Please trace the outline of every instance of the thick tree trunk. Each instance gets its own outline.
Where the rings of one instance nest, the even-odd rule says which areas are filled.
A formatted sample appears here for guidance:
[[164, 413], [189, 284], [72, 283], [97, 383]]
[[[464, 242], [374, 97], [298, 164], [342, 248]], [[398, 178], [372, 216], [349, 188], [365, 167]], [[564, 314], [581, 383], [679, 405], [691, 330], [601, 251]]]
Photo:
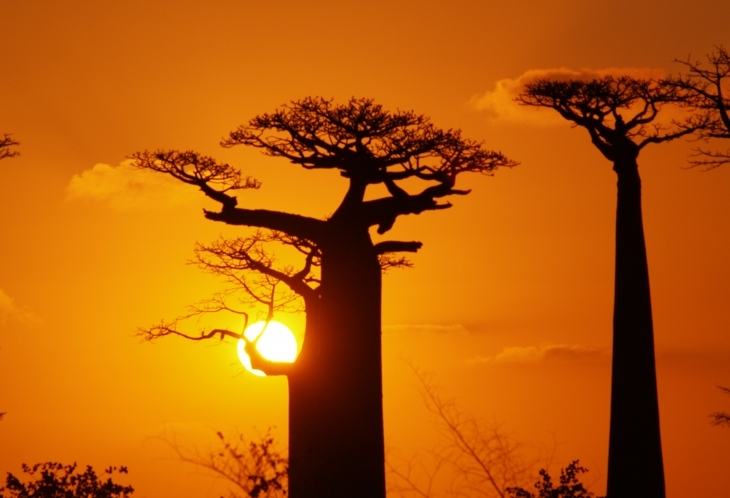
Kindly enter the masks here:
[[641, 209], [641, 183], [635, 158], [614, 162], [614, 169], [618, 176], [618, 193], [616, 235], [615, 298], [614, 306], [611, 408], [607, 498], [665, 498], [665, 490], [660, 431], [649, 278]]
[[329, 243], [323, 244], [321, 300], [313, 307], [308, 306], [305, 344], [294, 371], [289, 375], [289, 422], [290, 498], [320, 498], [339, 497], [385, 498], [382, 393], [381, 337], [381, 270], [367, 230], [352, 223], [337, 224], [333, 218], [329, 224], [330, 232]]

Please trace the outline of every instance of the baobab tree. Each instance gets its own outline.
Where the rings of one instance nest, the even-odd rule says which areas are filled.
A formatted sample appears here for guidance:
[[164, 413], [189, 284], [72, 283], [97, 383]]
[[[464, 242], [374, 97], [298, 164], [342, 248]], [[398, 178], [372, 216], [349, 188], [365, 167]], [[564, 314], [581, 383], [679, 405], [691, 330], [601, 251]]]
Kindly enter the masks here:
[[615, 280], [610, 435], [609, 439], [608, 498], [663, 498], [665, 494], [655, 363], [652, 315], [649, 280], [641, 206], [641, 183], [637, 161], [640, 151], [648, 145], [670, 141], [693, 132], [700, 123], [696, 122], [680, 126], [661, 124], [657, 119], [662, 106], [681, 102], [687, 97], [681, 91], [654, 80], [607, 76], [591, 80], [538, 80], [528, 84], [517, 100], [524, 105], [550, 108], [575, 125], [587, 130], [594, 145], [612, 164], [618, 180], [616, 231]]
[[[703, 124], [698, 130], [698, 137], [706, 141], [714, 139], [730, 139], [730, 70], [730, 55], [724, 47], [720, 46], [707, 56], [708, 66], [704, 66], [700, 61], [694, 62], [690, 60], [676, 60], [688, 70], [685, 74], [668, 78], [666, 84], [685, 92], [690, 98], [685, 101], [685, 105], [693, 109], [698, 113], [694, 118]], [[690, 161], [692, 165], [711, 169], [730, 163], [730, 147], [725, 151], [697, 148]]]
[[12, 150], [11, 147], [19, 145], [19, 142], [13, 139], [10, 134], [4, 134], [0, 139], [0, 160], [17, 156], [20, 153], [16, 150]]
[[[222, 147], [249, 146], [307, 169], [337, 170], [349, 187], [331, 216], [323, 220], [286, 212], [238, 207], [233, 191], [259, 187], [259, 183], [233, 167], [194, 152], [146, 151], [134, 155], [138, 167], [168, 174], [197, 188], [220, 205], [220, 211], [204, 211], [209, 220], [259, 229], [254, 235], [198, 247], [198, 261], [206, 268], [238, 284], [255, 301], [273, 308], [290, 304], [294, 296], [301, 301], [307, 316], [304, 342], [297, 360], [291, 365], [266, 361], [248, 344], [253, 366], [269, 374], [287, 375], [289, 391], [289, 485], [292, 498], [344, 496], [378, 498], [385, 497], [381, 354], [381, 267], [406, 265], [399, 253], [419, 250], [421, 242], [388, 240], [372, 242], [371, 227], [382, 235], [389, 231], [400, 216], [450, 208], [443, 198], [469, 193], [456, 188], [456, 177], [465, 172], [492, 174], [495, 168], [515, 164], [500, 153], [486, 150], [481, 143], [462, 138], [459, 131], [438, 129], [426, 117], [408, 111], [388, 112], [369, 99], [353, 99], [343, 106], [322, 98], [305, 98], [254, 118], [228, 135], [221, 143]], [[276, 242], [297, 250], [303, 258], [300, 268], [280, 267], [266, 246]], [[181, 333], [172, 321], [144, 331], [148, 338]], [[218, 295], [193, 313], [230, 308], [225, 295]], [[379, 198], [364, 200], [368, 187], [383, 185], [389, 194]], [[228, 331], [213, 330], [191, 338], [238, 335]], [[420, 180], [422, 190], [410, 193], [403, 184], [413, 190]], [[279, 293], [281, 283], [290, 293]]]

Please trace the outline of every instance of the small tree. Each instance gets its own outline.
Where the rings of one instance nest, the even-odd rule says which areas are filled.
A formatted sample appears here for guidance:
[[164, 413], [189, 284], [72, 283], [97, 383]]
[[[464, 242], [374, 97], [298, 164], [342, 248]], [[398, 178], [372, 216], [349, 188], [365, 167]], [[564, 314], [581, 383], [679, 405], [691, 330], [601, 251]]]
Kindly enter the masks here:
[[513, 498], [592, 498], [596, 496], [593, 493], [585, 489], [584, 485], [579, 481], [578, 475], [587, 472], [587, 469], [579, 465], [579, 461], [577, 460], [570, 463], [566, 468], [561, 470], [560, 485], [555, 487], [550, 476], [546, 470], [540, 470], [541, 480], [537, 481], [534, 486], [539, 491], [537, 495], [520, 487], [510, 488], [508, 491]]
[[615, 283], [610, 434], [609, 445], [608, 496], [615, 498], [664, 498], [665, 490], [660, 433], [651, 303], [641, 204], [641, 183], [637, 162], [640, 151], [648, 145], [670, 141], [696, 131], [702, 124], [701, 119], [677, 125], [663, 125], [656, 120], [664, 105], [688, 102], [688, 96], [682, 90], [654, 80], [607, 76], [599, 79], [554, 81], [542, 79], [528, 84], [517, 100], [525, 105], [555, 109], [564, 119], [587, 130], [593, 144], [611, 162], [618, 179], [616, 230]]
[[31, 479], [25, 482], [8, 472], [5, 486], [0, 488], [0, 498], [129, 498], [134, 490], [132, 486], [126, 486], [114, 482], [111, 477], [114, 473], [127, 474], [127, 467], [109, 467], [103, 472], [108, 476], [105, 480], [99, 477], [91, 466], [87, 466], [85, 472], [77, 472], [77, 464], [65, 465], [53, 462], [31, 465], [22, 464], [22, 469], [24, 473], [29, 475]]
[[[290, 492], [292, 496], [340, 496], [345, 488], [352, 497], [383, 498], [385, 493], [382, 399], [381, 336], [381, 268], [404, 265], [405, 259], [394, 254], [419, 250], [421, 242], [387, 240], [374, 243], [369, 230], [376, 226], [378, 235], [388, 232], [400, 216], [452, 207], [440, 199], [469, 192], [455, 188], [458, 175], [469, 172], [492, 174], [495, 168], [515, 164], [500, 153], [486, 150], [481, 143], [462, 138], [459, 131], [438, 129], [424, 116], [405, 111], [388, 112], [369, 99], [353, 99], [343, 106], [322, 98], [306, 98], [250, 120], [222, 141], [223, 147], [249, 146], [307, 169], [336, 170], [348, 185], [347, 192], [331, 216], [323, 220], [284, 212], [240, 207], [232, 191], [259, 187], [259, 183], [231, 166], [193, 152], [167, 151], [141, 152], [134, 155], [138, 167], [168, 174], [197, 188], [220, 205], [220, 211], [204, 211], [209, 220], [260, 229], [255, 235], [198, 247], [198, 260], [203, 267], [230, 280], [255, 303], [268, 305], [270, 314], [278, 306], [290, 305], [293, 297], [303, 304], [307, 319], [304, 343], [296, 363], [289, 365], [266, 362], [249, 346], [253, 366], [269, 374], [287, 375], [289, 387], [289, 422]], [[149, 339], [177, 333], [195, 339], [241, 335], [217, 329], [194, 337], [180, 332], [173, 321], [143, 331]], [[274, 243], [295, 249], [304, 259], [299, 267], [281, 266], [266, 247]], [[235, 310], [226, 291], [193, 310], [193, 314], [210, 311]], [[388, 194], [366, 201], [366, 190], [379, 184]]]
[[12, 139], [12, 136], [8, 134], [4, 134], [0, 139], [0, 160], [17, 156], [20, 153], [16, 150], [12, 150], [11, 147], [19, 145], [20, 144], [16, 140]]
[[[686, 74], [673, 77], [667, 80], [667, 84], [688, 94], [691, 98], [685, 102], [687, 106], [697, 111], [696, 120], [702, 124], [698, 131], [698, 137], [707, 141], [714, 139], [730, 139], [730, 55], [724, 47], [720, 46], [707, 56], [708, 68], [698, 61], [694, 62], [690, 60], [676, 60], [688, 70]], [[730, 148], [724, 151], [697, 148], [690, 161], [692, 165], [711, 169], [730, 163]]]
[[202, 453], [197, 450], [183, 447], [166, 436], [162, 438], [172, 449], [179, 460], [207, 470], [234, 486], [234, 490], [230, 491], [230, 498], [282, 498], [288, 495], [288, 459], [277, 450], [272, 434], [268, 431], [257, 440], [247, 440], [240, 434], [228, 438], [221, 432], [215, 433], [219, 443], [218, 448]]
[[[499, 425], [487, 424], [461, 411], [455, 402], [443, 398], [427, 373], [412, 366], [426, 408], [435, 416], [436, 424], [443, 437], [444, 443], [430, 452], [433, 459], [433, 466], [419, 465], [419, 470], [410, 461], [405, 465], [398, 465], [388, 462], [388, 468], [392, 483], [391, 490], [402, 495], [412, 495], [428, 498], [435, 496], [432, 488], [438, 472], [444, 467], [453, 471], [454, 477], [451, 483], [451, 488], [455, 496], [462, 496], [490, 498], [507, 498], [509, 489], [526, 483], [529, 474], [537, 461], [527, 458], [520, 444], [514, 441]], [[413, 471], [420, 470], [427, 474], [428, 484], [418, 483]]]

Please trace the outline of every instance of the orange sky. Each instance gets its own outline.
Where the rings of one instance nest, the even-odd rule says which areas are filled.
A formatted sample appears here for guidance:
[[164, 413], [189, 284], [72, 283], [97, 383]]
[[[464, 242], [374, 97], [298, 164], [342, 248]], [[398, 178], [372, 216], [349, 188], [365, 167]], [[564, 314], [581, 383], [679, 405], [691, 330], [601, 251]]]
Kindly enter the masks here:
[[[19, 472], [20, 464], [53, 460], [98, 466], [127, 464], [137, 497], [219, 497], [222, 485], [173, 460], [159, 436], [173, 433], [191, 446], [213, 444], [213, 430], [249, 432], [273, 425], [286, 434], [286, 386], [282, 379], [261, 379], [241, 372], [234, 344], [195, 344], [173, 339], [142, 345], [132, 335], [137, 327], [182, 314], [184, 306], [209, 295], [221, 285], [188, 264], [194, 243], [238, 231], [202, 219], [203, 197], [159, 178], [134, 175], [121, 164], [130, 153], [152, 147], [193, 149], [233, 162], [263, 182], [262, 190], [240, 194], [241, 204], [325, 216], [334, 209], [345, 184], [334, 172], [305, 172], [252, 151], [219, 149], [219, 138], [253, 116], [309, 94], [335, 98], [372, 97], [390, 109], [411, 109], [430, 116], [439, 127], [456, 127], [522, 163], [489, 177], [463, 178], [472, 195], [454, 200], [454, 209], [401, 219], [391, 235], [425, 242], [411, 270], [389, 271], [384, 280], [385, 442], [392, 452], [406, 456], [440, 441], [434, 422], [422, 405], [406, 360], [431, 371], [443, 394], [476, 416], [496, 422], [529, 447], [554, 447], [553, 469], [581, 458], [596, 492], [604, 492], [607, 456], [615, 194], [615, 178], [607, 161], [591, 146], [587, 134], [540, 111], [513, 108], [508, 101], [510, 86], [528, 71], [568, 68], [680, 71], [673, 58], [700, 57], [728, 40], [729, 3], [719, 0], [698, 0], [691, 11], [680, 1], [371, 1], [367, 5], [330, 1], [293, 2], [43, 1], [33, 0], [3, 4], [0, 133], [14, 133], [23, 156], [0, 162], [0, 410], [9, 412], [0, 424], [0, 472]], [[640, 158], [658, 360], [659, 390], [668, 497], [730, 496], [730, 430], [710, 427], [708, 413], [730, 409], [730, 401], [714, 385], [730, 385], [730, 261], [730, 167], [705, 173], [683, 169], [691, 144], [680, 142], [646, 149]], [[302, 318], [281, 316], [281, 320], [301, 330]]]

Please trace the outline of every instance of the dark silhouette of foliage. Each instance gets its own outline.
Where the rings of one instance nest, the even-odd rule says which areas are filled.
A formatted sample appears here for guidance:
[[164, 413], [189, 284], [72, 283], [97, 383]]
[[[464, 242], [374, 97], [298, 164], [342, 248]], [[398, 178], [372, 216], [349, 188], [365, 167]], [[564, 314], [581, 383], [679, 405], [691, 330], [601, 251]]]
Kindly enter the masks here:
[[[684, 104], [696, 112], [695, 121], [702, 124], [698, 131], [698, 137], [708, 142], [712, 139], [730, 139], [730, 96], [730, 54], [723, 46], [715, 47], [715, 51], [707, 55], [708, 66], [703, 66], [701, 61], [683, 60], [677, 60], [680, 64], [684, 65], [687, 70], [686, 74], [668, 78], [666, 84], [687, 93], [691, 98]], [[724, 151], [697, 148], [690, 161], [691, 165], [712, 169], [730, 162], [730, 149]]]
[[127, 486], [116, 483], [111, 479], [114, 473], [124, 474], [128, 472], [126, 467], [109, 467], [103, 472], [109, 477], [105, 479], [98, 476], [91, 466], [87, 466], [85, 472], [77, 472], [77, 464], [65, 465], [53, 462], [31, 465], [22, 464], [22, 471], [31, 478], [26, 482], [22, 482], [18, 477], [8, 473], [4, 487], [0, 488], [0, 498], [129, 498], [134, 490], [132, 486]]
[[641, 184], [637, 161], [640, 151], [649, 144], [667, 142], [697, 131], [705, 124], [702, 119], [693, 118], [681, 123], [661, 124], [657, 119], [662, 108], [670, 104], [681, 105], [692, 99], [685, 90], [654, 80], [607, 76], [591, 80], [540, 80], [527, 84], [518, 101], [524, 105], [552, 108], [568, 121], [587, 130], [594, 145], [611, 162], [618, 178], [616, 237], [615, 296], [614, 302], [611, 411], [609, 450], [608, 496], [625, 498], [663, 498], [665, 493], [658, 406], [651, 303], [641, 205]]
[[[258, 148], [266, 155], [283, 158], [306, 169], [335, 169], [348, 183], [347, 192], [330, 217], [321, 219], [277, 211], [239, 207], [234, 191], [260, 187], [260, 183], [229, 165], [190, 151], [146, 151], [133, 155], [138, 167], [168, 174], [200, 189], [206, 196], [220, 204], [220, 211], [205, 210], [204, 216], [211, 220], [258, 229], [253, 235], [197, 247], [197, 262], [205, 269], [225, 278], [233, 286], [192, 309], [187, 318], [209, 312], [228, 311], [248, 316], [239, 304], [266, 306], [269, 318], [282, 307], [300, 305], [307, 317], [304, 343], [295, 364], [267, 362], [248, 344], [253, 367], [269, 374], [286, 374], [289, 384], [289, 419], [290, 493], [294, 496], [329, 496], [337, 489], [350, 489], [352, 497], [380, 498], [385, 494], [382, 412], [381, 321], [381, 270], [409, 264], [399, 253], [418, 251], [421, 242], [389, 240], [373, 243], [369, 229], [385, 234], [400, 216], [450, 208], [443, 198], [470, 193], [455, 186], [459, 174], [469, 172], [491, 175], [496, 167], [516, 164], [498, 152], [486, 150], [481, 143], [462, 138], [459, 130], [440, 130], [425, 117], [409, 111], [388, 112], [369, 99], [352, 99], [342, 106], [324, 98], [312, 97], [289, 103], [274, 112], [258, 116], [229, 134], [221, 143], [225, 148], [240, 145]], [[217, 329], [190, 335], [178, 329], [179, 321], [171, 321], [140, 331], [146, 340], [174, 334], [197, 340], [219, 337], [242, 338], [240, 333]], [[297, 267], [280, 264], [269, 246], [278, 245], [299, 255], [302, 263]], [[388, 194], [366, 201], [366, 190], [381, 185]]]
[[221, 432], [215, 433], [220, 445], [217, 449], [202, 453], [200, 451], [183, 447], [173, 440], [166, 437], [162, 438], [173, 450], [179, 460], [207, 470], [233, 484], [236, 489], [230, 492], [230, 498], [281, 498], [288, 495], [288, 459], [278, 451], [270, 430], [261, 436], [259, 441], [247, 440], [240, 434], [228, 438]]
[[584, 485], [579, 481], [578, 475], [587, 472], [587, 469], [579, 465], [579, 461], [575, 460], [568, 465], [565, 469], [561, 469], [561, 474], [559, 480], [560, 484], [556, 487], [547, 471], [542, 469], [539, 473], [542, 479], [533, 484], [539, 494], [535, 494], [520, 487], [508, 488], [508, 494], [514, 498], [592, 498], [596, 496], [593, 493], [585, 489]]
[[11, 147], [19, 145], [19, 142], [13, 139], [10, 134], [3, 134], [0, 138], [0, 160], [17, 156], [20, 154], [17, 150], [12, 150]]
[[[717, 426], [722, 426], [730, 428], [730, 413], [726, 412], [715, 412], [710, 415], [712, 419], [710, 424]], [[730, 395], [730, 388], [725, 387], [721, 386], [717, 386], [720, 390], [726, 394]]]

